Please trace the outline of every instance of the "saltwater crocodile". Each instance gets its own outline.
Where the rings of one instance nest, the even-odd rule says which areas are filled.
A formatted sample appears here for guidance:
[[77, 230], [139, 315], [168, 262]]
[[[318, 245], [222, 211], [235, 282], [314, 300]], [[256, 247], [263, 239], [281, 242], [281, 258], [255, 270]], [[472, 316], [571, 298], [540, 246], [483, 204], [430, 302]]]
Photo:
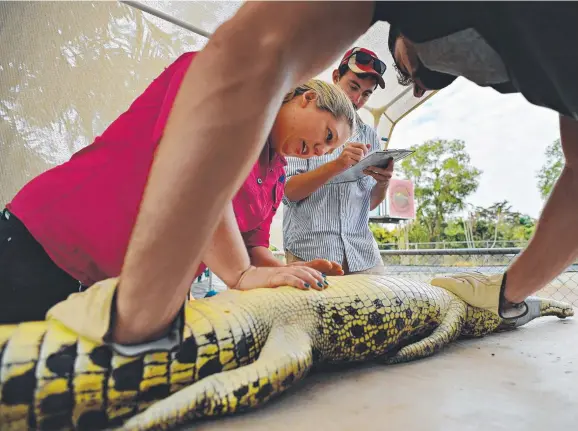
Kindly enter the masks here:
[[[476, 337], [517, 326], [526, 322], [504, 322], [485, 310], [472, 308], [449, 292], [422, 282], [387, 276], [352, 275], [328, 278], [331, 286], [323, 291], [303, 291], [288, 287], [247, 291], [226, 291], [214, 297], [190, 302], [186, 309], [185, 340], [178, 349], [131, 357], [120, 356], [104, 345], [97, 345], [78, 336], [57, 322], [44, 321], [0, 326], [0, 429], [110, 429], [116, 427], [133, 430], [166, 429], [202, 417], [230, 414], [262, 405], [305, 377], [314, 364], [332, 362], [377, 361], [387, 364], [408, 361], [433, 355], [458, 337]], [[530, 301], [533, 317], [552, 315], [561, 318], [573, 316], [573, 308], [565, 303], [532, 297]]]

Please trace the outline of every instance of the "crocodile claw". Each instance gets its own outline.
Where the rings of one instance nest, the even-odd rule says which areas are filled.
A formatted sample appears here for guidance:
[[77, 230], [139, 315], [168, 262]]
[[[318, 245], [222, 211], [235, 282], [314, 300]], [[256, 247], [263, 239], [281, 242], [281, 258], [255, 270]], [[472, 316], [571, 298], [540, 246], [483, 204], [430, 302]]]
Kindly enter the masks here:
[[574, 316], [574, 308], [569, 304], [559, 301], [540, 298], [535, 297], [531, 297], [533, 301], [539, 301], [540, 305], [540, 316], [555, 316], [563, 319], [564, 318]]

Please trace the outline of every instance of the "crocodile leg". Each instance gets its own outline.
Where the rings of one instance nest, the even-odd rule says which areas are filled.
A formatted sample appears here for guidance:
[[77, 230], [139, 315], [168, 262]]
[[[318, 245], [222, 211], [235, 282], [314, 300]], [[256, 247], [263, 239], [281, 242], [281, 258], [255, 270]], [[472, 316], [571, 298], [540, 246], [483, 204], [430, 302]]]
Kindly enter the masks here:
[[466, 314], [466, 304], [460, 300], [453, 300], [450, 304], [447, 312], [439, 326], [428, 336], [421, 340], [406, 346], [399, 350], [393, 357], [389, 357], [383, 360], [387, 364], [392, 364], [410, 361], [430, 356], [439, 351], [459, 336], [465, 320]]
[[290, 388], [292, 384], [304, 378], [310, 369], [313, 361], [311, 339], [301, 328], [285, 326], [272, 331], [256, 361], [240, 368], [223, 372], [209, 376], [153, 405], [143, 412], [127, 421], [121, 428], [127, 430], [162, 430], [171, 428], [196, 418], [224, 415], [239, 412], [265, 404], [270, 399]]

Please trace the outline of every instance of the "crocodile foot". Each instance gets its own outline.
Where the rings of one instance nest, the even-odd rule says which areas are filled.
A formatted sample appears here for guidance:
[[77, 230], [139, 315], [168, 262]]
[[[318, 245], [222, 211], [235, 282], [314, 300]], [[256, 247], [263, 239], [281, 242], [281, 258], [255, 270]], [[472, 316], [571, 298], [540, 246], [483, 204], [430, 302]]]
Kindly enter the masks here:
[[539, 301], [540, 307], [540, 316], [555, 316], [562, 319], [569, 317], [574, 316], [574, 308], [569, 304], [562, 302], [548, 299], [533, 297], [528, 298], [534, 302]]
[[554, 316], [563, 319], [574, 315], [574, 308], [570, 304], [552, 299], [543, 298], [535, 296], [529, 296], [526, 300], [529, 309], [527, 314], [519, 318], [511, 319], [504, 319], [497, 330], [507, 330], [522, 326], [537, 318], [549, 316]]

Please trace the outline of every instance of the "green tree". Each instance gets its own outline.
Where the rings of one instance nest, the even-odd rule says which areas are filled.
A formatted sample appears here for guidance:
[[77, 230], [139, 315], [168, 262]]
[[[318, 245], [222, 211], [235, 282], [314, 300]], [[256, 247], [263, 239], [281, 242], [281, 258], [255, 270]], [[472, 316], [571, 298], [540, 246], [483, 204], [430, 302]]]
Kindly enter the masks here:
[[369, 227], [372, 233], [378, 244], [386, 244], [397, 243], [398, 237], [395, 231], [391, 231], [378, 224], [374, 223], [369, 223]]
[[460, 245], [466, 242], [466, 235], [464, 227], [464, 222], [462, 218], [451, 218], [447, 220], [447, 222], [443, 234], [443, 239], [448, 242], [462, 243]]
[[[495, 246], [499, 242], [499, 246], [510, 246], [519, 245], [519, 241], [527, 241], [532, 234], [535, 226], [535, 220], [528, 216], [512, 210], [511, 206], [507, 200], [492, 204], [488, 207], [476, 207], [471, 215], [469, 220], [472, 230], [473, 241], [486, 241], [489, 247]], [[513, 241], [509, 244], [506, 242]]]
[[414, 183], [417, 208], [417, 217], [424, 226], [431, 242], [440, 240], [443, 232], [444, 222], [450, 215], [464, 208], [466, 198], [478, 188], [478, 179], [482, 171], [470, 165], [470, 158], [465, 149], [465, 143], [460, 140], [428, 140], [424, 144], [411, 147], [416, 152], [401, 163], [400, 171]]
[[479, 207], [477, 208], [476, 213], [478, 221], [475, 226], [474, 231], [474, 239], [476, 239], [476, 232], [479, 240], [493, 241], [494, 246], [499, 237], [504, 237], [499, 233], [505, 229], [503, 229], [504, 225], [503, 221], [505, 217], [514, 218], [515, 214], [511, 212], [511, 206], [507, 200], [495, 203], [487, 208]]
[[409, 243], [424, 243], [430, 241], [430, 237], [427, 225], [422, 219], [418, 218], [407, 226], [407, 238]]
[[545, 151], [546, 161], [537, 174], [538, 182], [538, 186], [542, 199], [546, 199], [549, 195], [554, 185], [561, 173], [565, 163], [564, 157], [559, 138], [547, 147]]

